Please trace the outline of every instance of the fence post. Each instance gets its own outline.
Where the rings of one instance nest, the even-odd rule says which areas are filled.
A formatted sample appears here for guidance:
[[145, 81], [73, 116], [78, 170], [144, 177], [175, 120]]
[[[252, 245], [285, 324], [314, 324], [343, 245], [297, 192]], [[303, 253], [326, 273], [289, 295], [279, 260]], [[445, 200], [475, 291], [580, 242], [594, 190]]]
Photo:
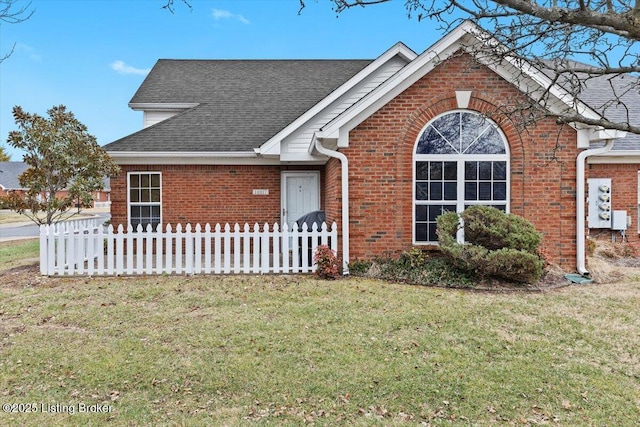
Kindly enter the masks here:
[[263, 229], [261, 240], [261, 273], [265, 274], [269, 272], [269, 253], [270, 249], [269, 240], [269, 227], [268, 223], [265, 223]]
[[166, 229], [165, 244], [166, 242], [165, 257], [165, 262], [164, 269], [167, 274], [171, 274], [173, 270], [173, 247], [172, 245], [173, 241], [173, 237], [172, 228], [171, 224], [167, 224]]
[[205, 227], [205, 234], [204, 238], [205, 248], [205, 273], [210, 275], [211, 271], [211, 227], [208, 222]]
[[214, 273], [218, 275], [221, 271], [221, 227], [218, 222], [215, 227], [214, 238]]
[[240, 227], [238, 223], [235, 223], [234, 228], [233, 238], [234, 242], [233, 264], [234, 268], [233, 269], [234, 273], [240, 273], [240, 267], [241, 253], [240, 246], [241, 242], [240, 233]]
[[273, 272], [277, 274], [280, 270], [280, 232], [278, 222], [274, 223], [272, 238], [272, 247], [273, 245], [272, 258]]
[[194, 274], [198, 274], [202, 273], [202, 245], [201, 226], [198, 222], [195, 227], [194, 246], [195, 265], [194, 266]]
[[193, 256], [194, 258], [193, 251], [194, 251], [193, 244], [193, 240], [192, 227], [190, 223], [187, 223], [184, 237], [185, 241], [185, 274], [189, 275], [193, 275]]
[[281, 232], [282, 240], [281, 239], [282, 247], [282, 273], [288, 273], [290, 269], [289, 243], [290, 234], [288, 225], [285, 221], [282, 226], [282, 234]]

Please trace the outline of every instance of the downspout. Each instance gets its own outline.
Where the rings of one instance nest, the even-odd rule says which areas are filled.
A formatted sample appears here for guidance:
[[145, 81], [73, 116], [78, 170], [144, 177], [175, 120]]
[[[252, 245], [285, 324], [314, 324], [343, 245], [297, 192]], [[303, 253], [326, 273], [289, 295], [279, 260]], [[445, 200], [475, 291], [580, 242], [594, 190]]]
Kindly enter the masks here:
[[577, 169], [577, 176], [576, 180], [577, 188], [577, 230], [576, 238], [577, 260], [577, 269], [580, 274], [588, 277], [589, 273], [586, 267], [586, 261], [585, 250], [586, 246], [585, 237], [585, 168], [586, 158], [591, 156], [603, 154], [609, 152], [612, 148], [614, 143], [614, 139], [607, 139], [604, 147], [584, 150], [578, 154], [576, 163]]
[[320, 138], [314, 136], [315, 144], [315, 149], [320, 153], [329, 157], [337, 159], [341, 162], [342, 194], [342, 245], [343, 275], [349, 275], [348, 265], [349, 261], [349, 193], [348, 170], [348, 159], [343, 153], [325, 148], [321, 143]]

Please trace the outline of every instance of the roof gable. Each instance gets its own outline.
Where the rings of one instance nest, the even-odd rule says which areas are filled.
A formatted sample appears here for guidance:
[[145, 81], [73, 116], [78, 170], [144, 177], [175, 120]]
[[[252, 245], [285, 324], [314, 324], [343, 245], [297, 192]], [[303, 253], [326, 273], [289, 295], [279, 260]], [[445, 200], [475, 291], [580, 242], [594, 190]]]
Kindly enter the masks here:
[[496, 61], [494, 55], [480, 51], [479, 44], [491, 51], [503, 49], [489, 34], [470, 21], [465, 21], [425, 51], [408, 65], [323, 128], [317, 137], [337, 140], [338, 147], [348, 147], [348, 132], [357, 126], [392, 99], [397, 96], [456, 52], [462, 51], [471, 55], [480, 63], [484, 65], [506, 80], [511, 82], [523, 92], [531, 95], [548, 91], [553, 95], [553, 102], [547, 106], [553, 113], [573, 109], [588, 117], [596, 119], [600, 117], [598, 113], [582, 101], [577, 100], [543, 73], [526, 63], [505, 56], [501, 61]]

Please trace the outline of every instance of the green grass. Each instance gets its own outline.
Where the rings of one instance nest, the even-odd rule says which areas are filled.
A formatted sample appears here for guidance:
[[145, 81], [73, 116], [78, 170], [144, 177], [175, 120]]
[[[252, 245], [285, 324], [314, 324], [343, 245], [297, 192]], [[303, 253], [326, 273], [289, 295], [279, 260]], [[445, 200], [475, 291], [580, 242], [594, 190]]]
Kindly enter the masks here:
[[[394, 284], [358, 278], [326, 282], [307, 276], [241, 276], [118, 278], [39, 278], [36, 270], [5, 282], [0, 275], [0, 403], [58, 404], [74, 408], [76, 413], [0, 414], [0, 425], [32, 426], [81, 425], [297, 425], [313, 422], [319, 425], [490, 425], [635, 426], [640, 418], [640, 282], [570, 287], [547, 293], [485, 293]], [[77, 413], [79, 405], [109, 405], [110, 414]]]
[[0, 270], [31, 264], [38, 262], [39, 254], [39, 239], [33, 239], [31, 240], [21, 240], [4, 242], [0, 242]]

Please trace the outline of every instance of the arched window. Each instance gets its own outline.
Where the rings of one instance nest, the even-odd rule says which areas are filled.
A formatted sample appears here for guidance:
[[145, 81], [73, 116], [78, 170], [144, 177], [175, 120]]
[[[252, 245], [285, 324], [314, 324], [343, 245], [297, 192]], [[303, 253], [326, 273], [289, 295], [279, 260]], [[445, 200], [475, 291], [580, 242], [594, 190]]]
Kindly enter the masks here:
[[447, 113], [432, 120], [422, 131], [416, 143], [414, 157], [414, 243], [437, 243], [436, 218], [446, 211], [462, 212], [466, 207], [476, 204], [489, 205], [507, 211], [509, 207], [509, 154], [505, 138], [495, 123], [488, 118], [473, 111], [461, 110]]

